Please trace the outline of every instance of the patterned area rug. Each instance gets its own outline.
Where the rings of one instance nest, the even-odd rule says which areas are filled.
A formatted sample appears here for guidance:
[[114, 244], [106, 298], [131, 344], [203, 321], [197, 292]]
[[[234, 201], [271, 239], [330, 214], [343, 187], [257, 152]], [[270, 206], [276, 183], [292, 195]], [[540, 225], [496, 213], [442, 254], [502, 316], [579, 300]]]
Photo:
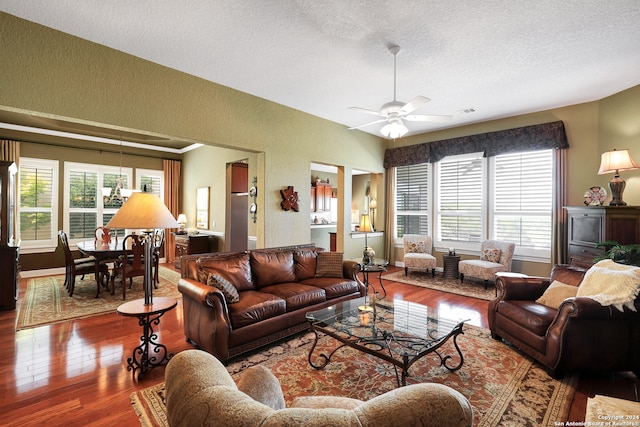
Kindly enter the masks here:
[[404, 270], [382, 275], [383, 279], [412, 285], [475, 298], [486, 300], [491, 300], [495, 298], [495, 285], [490, 283], [488, 289], [485, 289], [484, 282], [466, 278], [463, 284], [459, 279], [446, 279], [442, 277], [441, 273], [437, 272], [434, 278], [430, 273], [410, 272], [405, 277]]
[[[93, 275], [85, 276], [84, 280], [79, 280], [81, 276], [77, 277], [73, 297], [69, 296], [64, 286], [64, 275], [60, 276], [49, 276], [30, 279], [27, 284], [26, 294], [19, 313], [16, 330], [31, 328], [38, 326], [79, 318], [88, 317], [100, 314], [114, 312], [119, 305], [123, 303], [120, 283], [116, 281], [116, 293], [112, 295], [103, 287], [99, 297], [95, 299], [96, 285]], [[160, 279], [158, 289], [154, 289], [153, 295], [177, 298], [182, 297], [176, 287], [181, 274], [161, 266], [159, 272]], [[135, 277], [131, 289], [126, 290], [126, 301], [145, 297], [142, 285], [143, 277]]]
[[[429, 355], [414, 364], [409, 371], [408, 384], [435, 382], [445, 384], [459, 391], [469, 399], [474, 409], [474, 425], [479, 426], [544, 426], [566, 421], [578, 379], [577, 375], [569, 376], [560, 381], [554, 379], [530, 359], [503, 343], [491, 339], [488, 330], [467, 325], [457, 341], [465, 356], [463, 368], [453, 373], [440, 366], [436, 355]], [[337, 395], [367, 400], [397, 387], [396, 378], [392, 366], [372, 356], [362, 354], [350, 348], [344, 348], [335, 353], [326, 368], [318, 371], [308, 365], [308, 352], [313, 335], [308, 333], [283, 344], [279, 344], [228, 365], [227, 369], [237, 381], [247, 367], [260, 363], [269, 368], [281, 382], [287, 405], [298, 395]], [[143, 426], [167, 426], [164, 402], [164, 382], [155, 386], [135, 392], [131, 396], [132, 404]], [[328, 354], [337, 344], [331, 337], [322, 337], [314, 352], [314, 356], [322, 352]], [[442, 347], [444, 354], [456, 354], [451, 342]]]

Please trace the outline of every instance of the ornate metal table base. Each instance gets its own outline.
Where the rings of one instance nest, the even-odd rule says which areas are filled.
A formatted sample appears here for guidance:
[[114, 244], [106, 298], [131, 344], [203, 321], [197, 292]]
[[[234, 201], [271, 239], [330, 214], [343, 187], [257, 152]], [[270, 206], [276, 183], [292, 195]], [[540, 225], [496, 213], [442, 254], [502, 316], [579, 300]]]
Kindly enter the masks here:
[[153, 330], [153, 326], [158, 325], [162, 316], [168, 311], [174, 308], [178, 302], [174, 299], [170, 298], [155, 298], [152, 304], [144, 305], [144, 300], [138, 300], [123, 304], [117, 310], [119, 314], [126, 316], [138, 317], [139, 324], [143, 329], [143, 333], [140, 338], [140, 345], [133, 349], [132, 357], [127, 358], [127, 370], [131, 370], [134, 380], [138, 371], [138, 380], [145, 373], [157, 366], [165, 364], [172, 358], [173, 354], [169, 354], [166, 346], [158, 342], [158, 334]]
[[[377, 315], [374, 309], [372, 321], [353, 323], [352, 319], [357, 319], [357, 315], [345, 311], [338, 316], [341, 320], [336, 322], [328, 319], [313, 318], [313, 312], [307, 315], [310, 325], [310, 329], [315, 335], [315, 340], [309, 351], [308, 359], [310, 366], [319, 370], [327, 366], [336, 352], [346, 346], [374, 356], [392, 364], [395, 371], [398, 386], [405, 386], [409, 369], [414, 363], [428, 354], [435, 353], [440, 360], [440, 365], [452, 372], [462, 368], [464, 361], [463, 354], [457, 342], [458, 335], [463, 334], [463, 326], [465, 321], [452, 322], [446, 327], [435, 322], [435, 328], [430, 327], [422, 337], [397, 331], [393, 327], [393, 321]], [[337, 340], [340, 344], [328, 354], [321, 353], [316, 357], [319, 361], [314, 362], [313, 353], [320, 337], [320, 332]], [[459, 362], [453, 366], [454, 356], [442, 354], [439, 350], [452, 336], [454, 346], [459, 358]], [[384, 326], [380, 329], [377, 325]]]

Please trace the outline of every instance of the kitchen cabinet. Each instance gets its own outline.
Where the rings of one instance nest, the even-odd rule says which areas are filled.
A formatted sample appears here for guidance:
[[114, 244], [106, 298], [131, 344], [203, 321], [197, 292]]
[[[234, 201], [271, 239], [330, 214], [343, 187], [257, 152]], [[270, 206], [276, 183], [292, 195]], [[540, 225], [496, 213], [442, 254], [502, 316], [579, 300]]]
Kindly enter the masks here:
[[311, 188], [310, 205], [312, 212], [320, 212], [331, 211], [331, 207], [332, 189], [331, 184], [327, 183], [314, 183]]

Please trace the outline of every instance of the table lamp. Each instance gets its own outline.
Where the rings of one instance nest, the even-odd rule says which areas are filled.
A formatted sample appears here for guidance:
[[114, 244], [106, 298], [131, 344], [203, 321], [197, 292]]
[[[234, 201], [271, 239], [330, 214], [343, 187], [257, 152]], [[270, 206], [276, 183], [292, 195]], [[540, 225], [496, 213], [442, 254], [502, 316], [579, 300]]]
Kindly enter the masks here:
[[180, 226], [179, 229], [179, 233], [182, 234], [184, 233], [184, 229], [187, 222], [187, 219], [185, 214], [182, 213], [178, 215], [177, 222], [178, 222]]
[[610, 173], [615, 173], [614, 178], [608, 183], [612, 194], [612, 199], [609, 205], [612, 206], [626, 206], [627, 204], [622, 200], [622, 196], [626, 183], [619, 175], [619, 171], [634, 170], [639, 168], [637, 164], [632, 159], [627, 149], [619, 150], [614, 149], [613, 151], [603, 153], [601, 156], [601, 162], [598, 174], [600, 175]]
[[373, 231], [370, 221], [369, 214], [363, 214], [360, 220], [359, 231], [365, 233], [365, 247], [363, 253], [363, 264], [367, 265], [370, 264], [375, 256], [375, 254], [372, 248], [368, 247], [367, 237], [367, 233]]
[[[110, 228], [127, 229], [148, 229], [159, 228], [163, 229], [178, 228], [179, 224], [158, 196], [151, 193], [135, 192], [130, 197], [110, 220], [106, 227]], [[152, 304], [152, 264], [153, 243], [151, 234], [147, 234], [145, 238], [145, 272], [144, 279], [145, 305]]]

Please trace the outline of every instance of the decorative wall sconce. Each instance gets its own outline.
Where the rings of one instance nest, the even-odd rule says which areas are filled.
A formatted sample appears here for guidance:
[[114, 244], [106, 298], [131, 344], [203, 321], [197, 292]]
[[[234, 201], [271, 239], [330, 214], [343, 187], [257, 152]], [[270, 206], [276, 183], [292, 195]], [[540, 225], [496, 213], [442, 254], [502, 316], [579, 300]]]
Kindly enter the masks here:
[[249, 196], [252, 197], [253, 201], [251, 204], [249, 209], [252, 216], [253, 223], [256, 223], [257, 217], [257, 206], [256, 202], [257, 194], [257, 177], [253, 177], [252, 184], [254, 185], [250, 188], [249, 192]]
[[298, 199], [298, 192], [295, 192], [293, 186], [289, 186], [285, 189], [280, 191], [283, 200], [281, 204], [282, 209], [286, 211], [291, 210], [296, 211], [294, 212], [299, 212]]

